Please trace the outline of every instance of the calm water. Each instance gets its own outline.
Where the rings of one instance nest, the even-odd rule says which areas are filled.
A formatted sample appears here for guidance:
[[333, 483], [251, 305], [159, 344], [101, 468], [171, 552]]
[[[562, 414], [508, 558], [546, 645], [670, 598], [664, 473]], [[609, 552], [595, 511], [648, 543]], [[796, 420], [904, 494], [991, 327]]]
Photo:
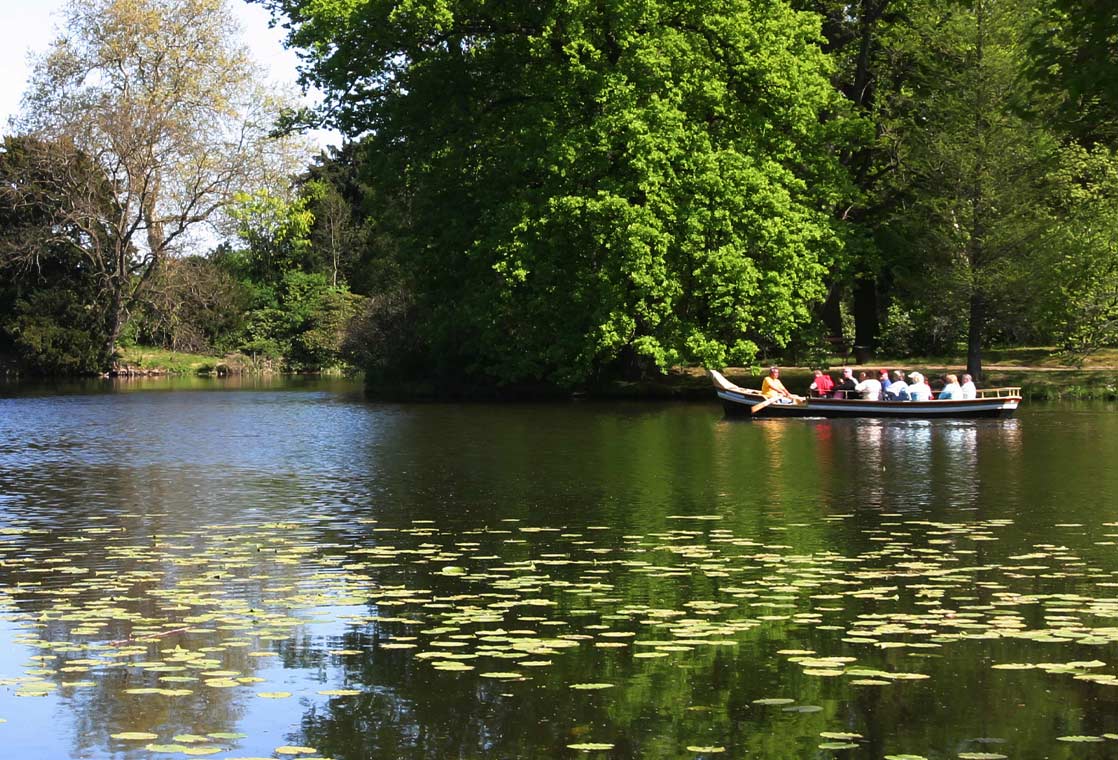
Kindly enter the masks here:
[[752, 757], [1101, 758], [1118, 756], [1118, 410], [1107, 404], [1028, 405], [1010, 422], [729, 421], [711, 404], [399, 405], [369, 403], [347, 382], [243, 383], [143, 381], [50, 388], [0, 387], [0, 719], [3, 758], [289, 757], [328, 758]]

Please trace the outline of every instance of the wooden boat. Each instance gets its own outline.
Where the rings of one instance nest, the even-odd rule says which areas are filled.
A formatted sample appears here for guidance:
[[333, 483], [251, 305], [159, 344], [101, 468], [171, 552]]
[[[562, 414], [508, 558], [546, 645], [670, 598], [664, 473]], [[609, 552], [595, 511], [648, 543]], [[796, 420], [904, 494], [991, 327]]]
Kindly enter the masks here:
[[1019, 386], [978, 390], [976, 399], [948, 399], [923, 402], [905, 401], [872, 401], [855, 398], [798, 398], [795, 403], [767, 403], [752, 414], [752, 407], [763, 404], [768, 400], [758, 390], [743, 388], [731, 383], [720, 373], [709, 370], [718, 398], [722, 400], [727, 416], [766, 417], [864, 417], [910, 419], [950, 418], [1006, 418], [1012, 416], [1022, 399]]

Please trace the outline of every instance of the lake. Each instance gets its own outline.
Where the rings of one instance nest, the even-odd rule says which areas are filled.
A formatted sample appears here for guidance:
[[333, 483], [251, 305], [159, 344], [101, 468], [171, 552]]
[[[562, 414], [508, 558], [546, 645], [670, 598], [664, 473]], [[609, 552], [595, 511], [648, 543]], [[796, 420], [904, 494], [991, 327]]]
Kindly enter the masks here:
[[1015, 419], [977, 421], [725, 420], [718, 403], [388, 404], [366, 401], [358, 385], [338, 380], [143, 380], [0, 388], [0, 744], [10, 758], [657, 758], [1105, 758], [1118, 751], [1118, 406], [1104, 403], [1024, 404]]

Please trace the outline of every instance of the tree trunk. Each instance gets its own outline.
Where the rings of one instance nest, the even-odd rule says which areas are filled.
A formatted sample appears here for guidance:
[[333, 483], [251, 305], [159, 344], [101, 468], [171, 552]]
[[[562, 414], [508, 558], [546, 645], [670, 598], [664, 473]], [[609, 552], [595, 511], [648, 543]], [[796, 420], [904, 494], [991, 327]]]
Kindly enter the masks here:
[[853, 294], [854, 302], [853, 306], [855, 326], [854, 346], [857, 360], [860, 364], [870, 361], [875, 353], [879, 327], [878, 318], [877, 285], [875, 276], [858, 277], [855, 281]]
[[843, 329], [840, 306], [843, 290], [841, 284], [836, 283], [830, 287], [826, 300], [819, 306], [819, 317], [825, 326], [829, 337], [842, 337]]
[[970, 298], [967, 363], [967, 371], [977, 383], [981, 379], [982, 371], [982, 365], [981, 358], [986, 306], [984, 297], [978, 293], [974, 293]]
[[111, 368], [116, 349], [116, 343], [119, 338], [123, 327], [122, 310], [122, 301], [123, 295], [118, 284], [114, 289], [109, 310], [109, 322], [104, 345], [103, 367], [106, 371]]

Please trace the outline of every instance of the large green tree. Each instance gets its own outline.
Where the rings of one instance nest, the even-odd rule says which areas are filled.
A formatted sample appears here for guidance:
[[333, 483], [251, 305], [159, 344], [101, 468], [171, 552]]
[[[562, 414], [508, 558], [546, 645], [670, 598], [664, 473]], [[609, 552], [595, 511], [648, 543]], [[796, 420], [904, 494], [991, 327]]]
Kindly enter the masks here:
[[914, 62], [908, 92], [910, 103], [896, 121], [898, 169], [892, 180], [900, 202], [888, 225], [900, 280], [907, 281], [909, 302], [923, 305], [914, 313], [925, 322], [940, 317], [966, 341], [968, 370], [978, 378], [982, 369], [982, 353], [993, 327], [1028, 321], [1027, 306], [1042, 299], [1053, 257], [1055, 179], [1053, 171], [1060, 157], [1060, 143], [1043, 119], [1029, 118], [1024, 35], [1028, 4], [1017, 0], [962, 0], [954, 2], [927, 2], [915, 8], [906, 46]]
[[365, 135], [378, 234], [393, 240], [410, 283], [431, 365], [501, 381], [538, 380], [574, 385], [620, 363], [663, 368], [688, 359], [715, 364], [753, 361], [761, 348], [785, 346], [822, 296], [826, 266], [843, 252], [828, 211], [847, 190], [834, 145], [846, 139], [844, 120], [833, 118], [845, 105], [830, 83], [816, 16], [767, 0], [584, 3], [565, 0], [523, 5], [444, 0], [346, 2], [315, 0], [265, 0], [288, 20], [291, 43], [303, 51], [306, 79], [326, 91], [332, 120], [350, 135]]
[[891, 123], [897, 118], [898, 94], [907, 84], [910, 60], [903, 46], [914, 0], [793, 0], [797, 7], [817, 13], [823, 18], [824, 50], [834, 62], [832, 80], [864, 121], [867, 132], [866, 138], [838, 145], [842, 163], [847, 169], [858, 194], [832, 209], [842, 224], [848, 255], [833, 264], [828, 276], [829, 292], [819, 314], [829, 333], [840, 336], [844, 330], [840, 305], [847, 300], [853, 305], [854, 341], [860, 352], [872, 354], [877, 344], [879, 321], [878, 293], [884, 290], [883, 270], [887, 268], [874, 237], [895, 198], [888, 180], [896, 166]]

